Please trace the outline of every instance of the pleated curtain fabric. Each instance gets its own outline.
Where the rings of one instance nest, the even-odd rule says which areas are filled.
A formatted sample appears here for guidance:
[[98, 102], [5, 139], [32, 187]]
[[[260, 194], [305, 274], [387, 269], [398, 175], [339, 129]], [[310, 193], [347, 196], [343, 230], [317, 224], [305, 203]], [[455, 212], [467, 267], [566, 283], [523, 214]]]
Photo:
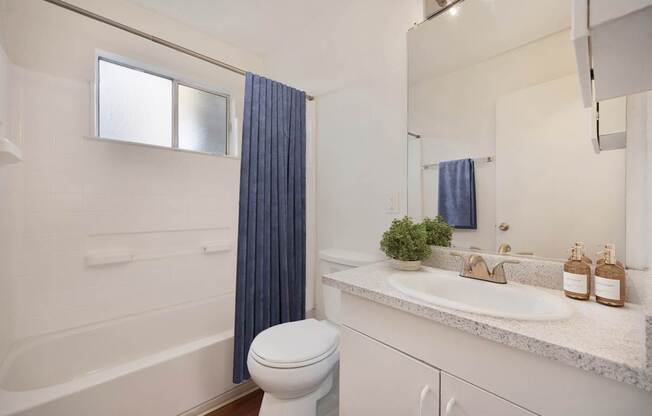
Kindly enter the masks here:
[[245, 89], [241, 160], [235, 320], [233, 382], [239, 383], [250, 378], [246, 362], [251, 342], [258, 333], [272, 326], [305, 318], [306, 239], [305, 234], [306, 122], [305, 93], [280, 83], [247, 72], [245, 83]]

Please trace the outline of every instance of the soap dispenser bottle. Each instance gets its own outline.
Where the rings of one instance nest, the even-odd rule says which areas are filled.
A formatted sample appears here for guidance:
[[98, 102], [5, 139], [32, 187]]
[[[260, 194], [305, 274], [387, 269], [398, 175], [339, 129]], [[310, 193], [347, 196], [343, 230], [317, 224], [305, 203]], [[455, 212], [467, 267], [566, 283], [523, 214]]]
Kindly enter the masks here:
[[591, 276], [591, 267], [587, 262], [583, 260], [582, 249], [576, 245], [571, 248], [571, 257], [564, 265], [563, 280], [564, 294], [568, 297], [580, 300], [588, 300], [590, 296]]
[[607, 244], [602, 254], [602, 258], [598, 263], [595, 270], [595, 291], [596, 301], [605, 305], [621, 307], [625, 305], [626, 275], [625, 268], [616, 259], [615, 248], [613, 244]]

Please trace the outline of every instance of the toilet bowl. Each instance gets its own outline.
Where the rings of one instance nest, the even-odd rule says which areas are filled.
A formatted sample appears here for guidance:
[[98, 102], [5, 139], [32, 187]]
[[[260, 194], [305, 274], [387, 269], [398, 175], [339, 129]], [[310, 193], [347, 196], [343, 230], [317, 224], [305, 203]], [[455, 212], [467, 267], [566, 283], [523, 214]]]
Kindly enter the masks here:
[[332, 388], [334, 371], [339, 361], [339, 330], [328, 322], [307, 319], [275, 326], [260, 333], [253, 341], [249, 353], [247, 363], [252, 380], [265, 392], [259, 416], [316, 416], [317, 401], [326, 395]]
[[[321, 286], [321, 282], [317, 282], [317, 315], [325, 315], [325, 320], [308, 319], [276, 325], [261, 332], [254, 338], [248, 354], [247, 363], [250, 375], [254, 382], [265, 392], [258, 416], [318, 416], [318, 401], [328, 395], [328, 399], [321, 403], [319, 416], [337, 414], [337, 397], [339, 353], [339, 318], [340, 292], [335, 288]], [[320, 251], [320, 275], [331, 273], [379, 261], [382, 257], [334, 249]]]

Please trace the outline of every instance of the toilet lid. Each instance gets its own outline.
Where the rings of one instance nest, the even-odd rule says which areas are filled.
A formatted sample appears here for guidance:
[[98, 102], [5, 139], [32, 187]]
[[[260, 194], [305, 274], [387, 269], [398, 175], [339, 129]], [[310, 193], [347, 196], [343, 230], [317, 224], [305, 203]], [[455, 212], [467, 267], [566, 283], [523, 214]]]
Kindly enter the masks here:
[[339, 333], [335, 327], [320, 322], [314, 319], [304, 320], [281, 324], [268, 328], [255, 337], [250, 347], [253, 358], [261, 364], [272, 367], [285, 368], [294, 368], [309, 365], [319, 361], [332, 354], [339, 344]]

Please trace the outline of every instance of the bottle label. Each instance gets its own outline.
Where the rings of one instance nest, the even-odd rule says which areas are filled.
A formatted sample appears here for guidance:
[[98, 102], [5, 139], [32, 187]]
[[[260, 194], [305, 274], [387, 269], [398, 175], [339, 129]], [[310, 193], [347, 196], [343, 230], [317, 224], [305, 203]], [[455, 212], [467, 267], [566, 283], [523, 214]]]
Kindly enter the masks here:
[[563, 283], [564, 290], [571, 292], [580, 294], [584, 294], [588, 293], [588, 279], [587, 275], [581, 274], [577, 274], [568, 272], [564, 272], [564, 276]]
[[604, 277], [595, 276], [595, 295], [604, 298], [616, 301], [620, 301], [620, 282], [619, 280], [603, 278]]

